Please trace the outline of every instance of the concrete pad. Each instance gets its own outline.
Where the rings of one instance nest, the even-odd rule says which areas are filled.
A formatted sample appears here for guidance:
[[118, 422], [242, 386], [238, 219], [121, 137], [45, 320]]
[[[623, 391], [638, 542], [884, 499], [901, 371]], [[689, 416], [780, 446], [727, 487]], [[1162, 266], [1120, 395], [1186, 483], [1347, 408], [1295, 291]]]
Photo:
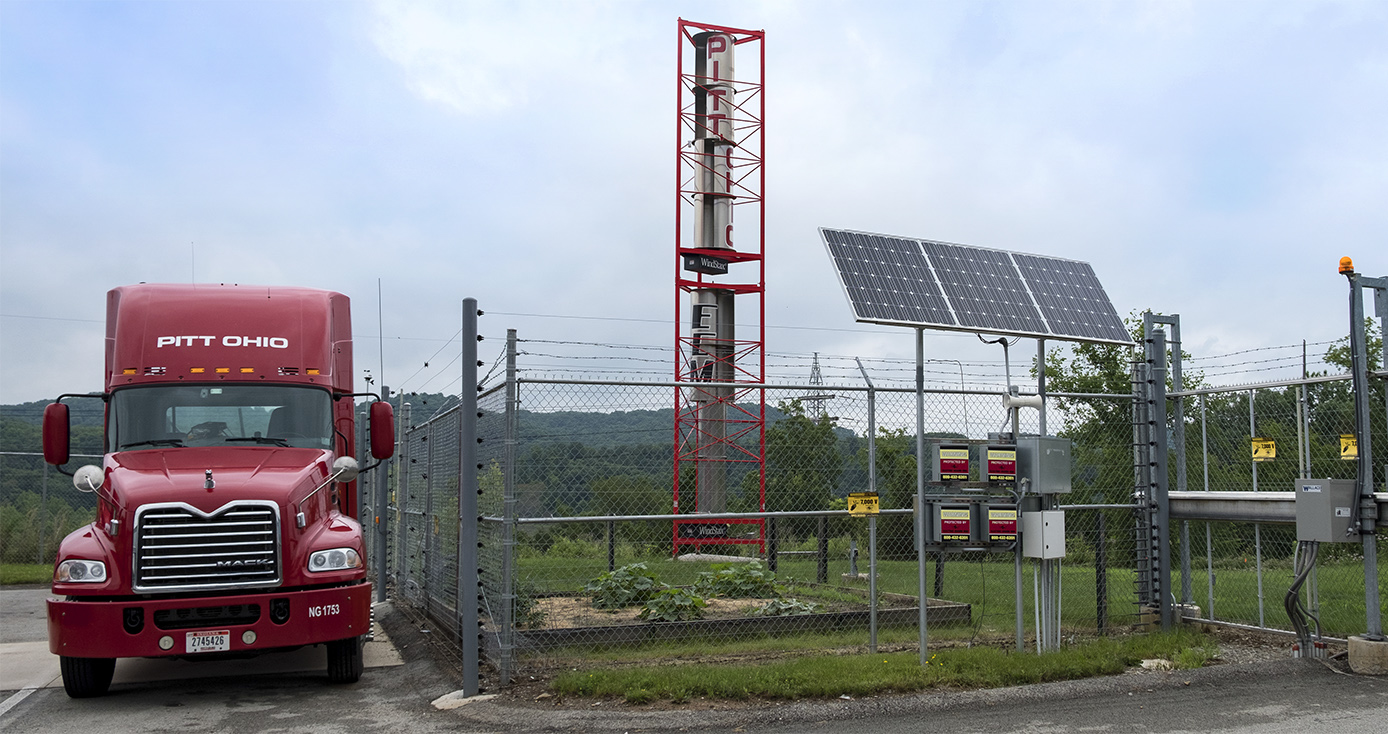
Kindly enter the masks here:
[[688, 553], [677, 557], [677, 561], [688, 562], [717, 562], [721, 563], [736, 562], [744, 562], [763, 561], [758, 557], [752, 557], [702, 553]]
[[470, 704], [490, 700], [496, 697], [496, 694], [487, 694], [468, 697], [462, 690], [458, 690], [435, 699], [432, 704], [436, 709], [443, 710], [452, 710]]
[[1373, 641], [1357, 636], [1353, 636], [1348, 639], [1348, 659], [1351, 670], [1357, 674], [1366, 675], [1388, 675], [1388, 641]]
[[18, 690], [26, 688], [41, 688], [51, 686], [57, 679], [57, 684], [61, 686], [58, 657], [49, 652], [47, 641], [39, 642], [20, 642], [0, 644], [0, 690]]
[[[191, 661], [174, 658], [131, 658], [118, 660], [111, 685], [226, 676], [314, 672], [326, 672], [327, 659], [326, 646], [309, 646], [289, 653], [271, 653], [248, 659]], [[59, 658], [48, 651], [48, 643], [44, 642], [0, 643], [0, 690], [62, 686]], [[403, 665], [403, 659], [385, 631], [378, 624], [374, 626], [374, 640], [366, 643], [363, 650], [363, 663], [366, 668], [390, 667]]]

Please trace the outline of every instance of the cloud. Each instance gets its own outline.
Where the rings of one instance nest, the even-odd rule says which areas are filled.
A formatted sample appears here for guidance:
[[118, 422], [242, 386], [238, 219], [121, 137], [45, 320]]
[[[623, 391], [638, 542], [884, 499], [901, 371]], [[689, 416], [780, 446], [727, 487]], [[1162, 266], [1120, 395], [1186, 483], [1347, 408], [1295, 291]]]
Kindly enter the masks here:
[[607, 77], [620, 71], [606, 50], [619, 38], [624, 24], [615, 19], [610, 3], [505, 2], [488, 0], [460, 2], [411, 2], [389, 0], [376, 3], [372, 40], [382, 54], [400, 67], [410, 89], [420, 97], [467, 116], [494, 115], [537, 104], [537, 96], [562, 84], [603, 84]]

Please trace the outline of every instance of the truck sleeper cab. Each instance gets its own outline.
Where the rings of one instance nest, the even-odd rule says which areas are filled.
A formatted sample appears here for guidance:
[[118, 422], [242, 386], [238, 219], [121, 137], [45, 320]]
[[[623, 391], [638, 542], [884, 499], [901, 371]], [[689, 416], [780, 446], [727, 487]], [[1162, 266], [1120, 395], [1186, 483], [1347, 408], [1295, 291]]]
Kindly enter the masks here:
[[[181, 657], [193, 659], [251, 655], [318, 644], [327, 645], [329, 680], [354, 682], [362, 673], [361, 643], [370, 626], [370, 593], [361, 525], [356, 518], [355, 416], [348, 302], [341, 294], [297, 288], [143, 285], [118, 288], [108, 293], [106, 390], [98, 396], [107, 404], [103, 466], [85, 466], [74, 472], [74, 485], [99, 496], [96, 521], [68, 536], [59, 547], [48, 610], [49, 648], [59, 657], [65, 688], [71, 697], [102, 695], [110, 685], [117, 657]], [[61, 400], [46, 409], [43, 429], [45, 460], [60, 467], [70, 459], [67, 407]], [[383, 460], [393, 454], [393, 418], [388, 403], [371, 403], [369, 431], [372, 457]]]

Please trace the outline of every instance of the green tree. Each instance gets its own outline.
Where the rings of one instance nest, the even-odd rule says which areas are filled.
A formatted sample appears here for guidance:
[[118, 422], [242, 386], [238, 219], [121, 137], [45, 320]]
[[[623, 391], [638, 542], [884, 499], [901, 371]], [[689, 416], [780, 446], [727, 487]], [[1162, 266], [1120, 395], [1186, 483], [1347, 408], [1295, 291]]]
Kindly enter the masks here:
[[[803, 511], [828, 509], [843, 467], [832, 417], [815, 418], [808, 415], [798, 399], [777, 406], [786, 416], [766, 429], [765, 447], [767, 511]], [[812, 518], [792, 520], [789, 525], [794, 536], [805, 537], [817, 523]]]

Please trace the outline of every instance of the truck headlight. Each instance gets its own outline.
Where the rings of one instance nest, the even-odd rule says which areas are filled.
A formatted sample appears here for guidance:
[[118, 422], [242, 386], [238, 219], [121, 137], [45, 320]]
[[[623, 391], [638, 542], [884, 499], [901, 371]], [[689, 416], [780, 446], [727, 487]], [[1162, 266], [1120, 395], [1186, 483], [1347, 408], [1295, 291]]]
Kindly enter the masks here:
[[104, 583], [107, 579], [105, 564], [99, 561], [73, 559], [61, 562], [57, 567], [55, 573], [55, 581], [63, 583]]
[[360, 556], [353, 548], [338, 548], [315, 552], [311, 554], [308, 564], [308, 571], [312, 572], [333, 571], [361, 568], [363, 564]]

